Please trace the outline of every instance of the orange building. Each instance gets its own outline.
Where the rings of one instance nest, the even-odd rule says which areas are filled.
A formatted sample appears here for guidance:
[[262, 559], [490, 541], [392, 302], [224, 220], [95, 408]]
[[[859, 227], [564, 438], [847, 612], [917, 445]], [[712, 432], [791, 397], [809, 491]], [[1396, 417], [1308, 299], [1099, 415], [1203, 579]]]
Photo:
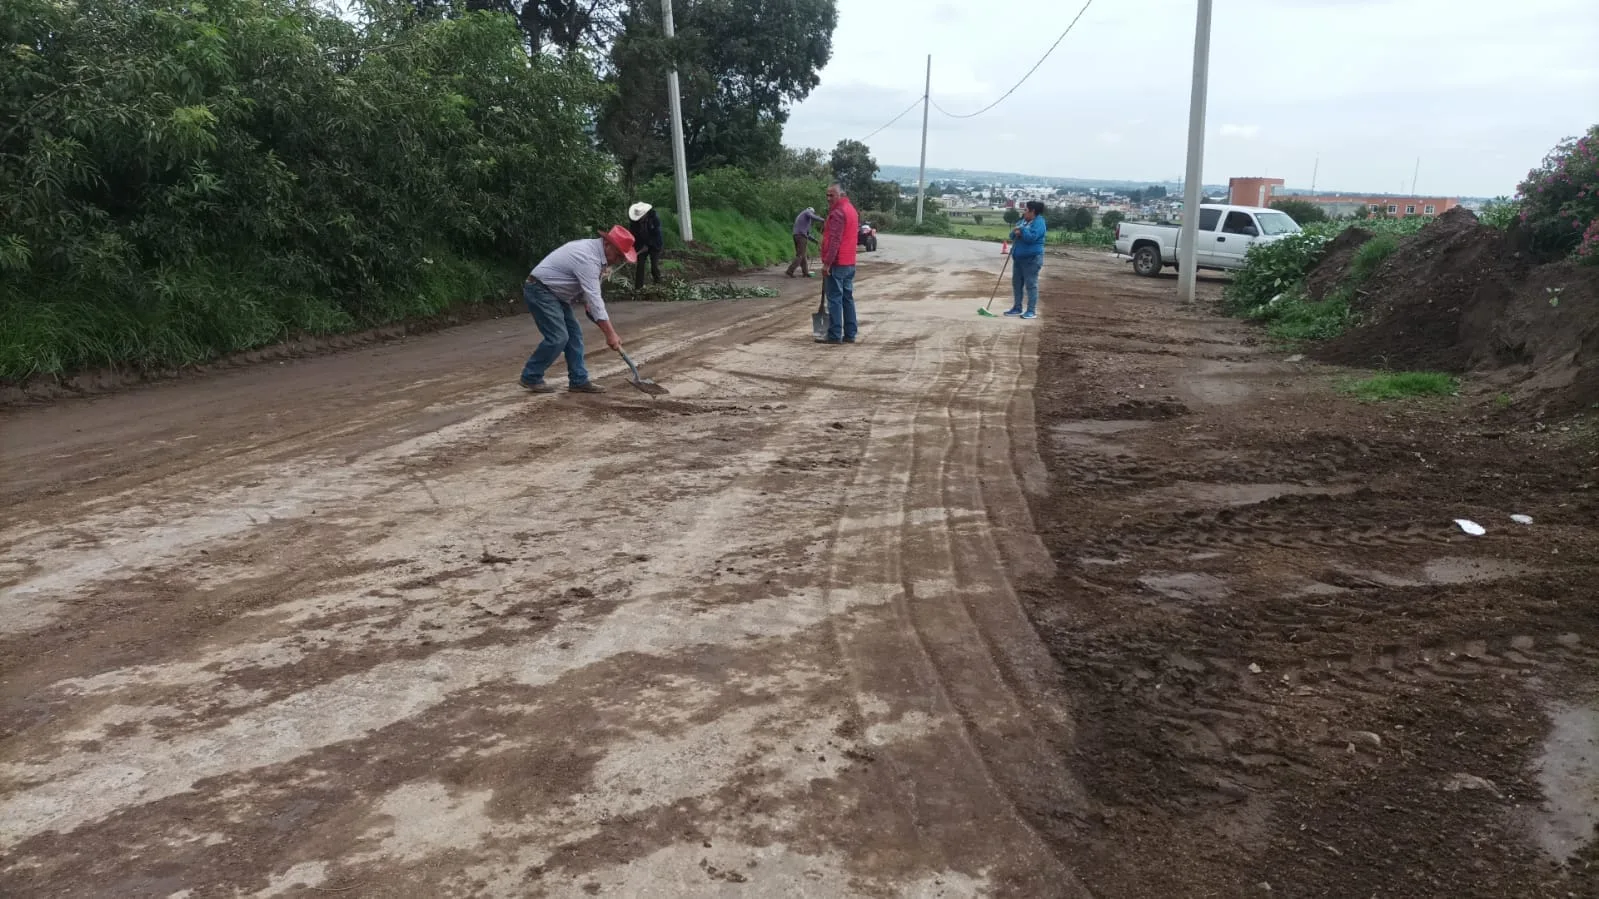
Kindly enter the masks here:
[[1284, 185], [1284, 179], [1252, 177], [1230, 178], [1229, 183], [1229, 201], [1230, 205], [1264, 207], [1269, 206], [1275, 188]]
[[1285, 184], [1282, 179], [1249, 177], [1229, 179], [1229, 204], [1266, 207], [1274, 200], [1292, 199], [1308, 202], [1321, 208], [1330, 216], [1336, 217], [1354, 215], [1361, 207], [1374, 216], [1406, 217], [1419, 215], [1429, 217], [1439, 215], [1461, 204], [1457, 198], [1413, 196], [1409, 197], [1326, 194], [1295, 194], [1275, 195], [1275, 189]]

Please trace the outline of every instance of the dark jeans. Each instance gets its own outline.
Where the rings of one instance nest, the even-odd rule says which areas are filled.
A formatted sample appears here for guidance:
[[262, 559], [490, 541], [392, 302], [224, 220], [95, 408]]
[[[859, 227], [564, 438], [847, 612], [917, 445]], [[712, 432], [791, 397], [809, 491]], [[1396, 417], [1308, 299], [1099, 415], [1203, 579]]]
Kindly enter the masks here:
[[795, 249], [795, 255], [787, 270], [787, 274], [792, 276], [797, 268], [808, 278], [810, 274], [808, 267], [808, 253], [810, 238], [806, 235], [797, 234], [793, 236]]
[[852, 340], [856, 338], [858, 328], [853, 286], [856, 269], [854, 265], [830, 267], [824, 283], [829, 311], [829, 327], [827, 339], [835, 341], [843, 339]]
[[[1012, 257], [1014, 303], [1012, 311], [1019, 312], [1023, 311], [1036, 313], [1038, 302], [1038, 283], [1043, 257], [1041, 255], [1028, 257]], [[1024, 291], [1027, 299], [1025, 310], [1023, 305]]]
[[659, 284], [661, 280], [660, 260], [662, 251], [659, 247], [650, 249], [639, 249], [638, 258], [635, 264], [635, 290], [641, 289], [644, 283], [645, 261], [647, 256], [649, 263], [652, 283]]
[[585, 385], [590, 379], [584, 363], [584, 347], [580, 326], [571, 306], [560, 301], [541, 283], [531, 281], [524, 284], [524, 299], [543, 339], [528, 360], [521, 375], [522, 382], [526, 384], [543, 383], [547, 368], [564, 353], [566, 360], [569, 382], [573, 386]]

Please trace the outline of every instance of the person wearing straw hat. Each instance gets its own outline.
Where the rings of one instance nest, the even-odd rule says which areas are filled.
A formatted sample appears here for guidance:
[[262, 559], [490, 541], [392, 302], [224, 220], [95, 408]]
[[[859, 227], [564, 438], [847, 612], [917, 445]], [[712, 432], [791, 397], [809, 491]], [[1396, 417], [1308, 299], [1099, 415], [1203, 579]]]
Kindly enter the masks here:
[[635, 290], [643, 289], [644, 269], [643, 257], [648, 256], [652, 283], [659, 284], [661, 280], [660, 260], [664, 247], [664, 237], [659, 217], [650, 204], [641, 201], [633, 204], [628, 211], [630, 222], [629, 230], [633, 236], [635, 249], [640, 258], [635, 267]]
[[611, 349], [621, 351], [622, 343], [610, 321], [601, 292], [602, 276], [607, 266], [637, 261], [633, 233], [619, 224], [597, 237], [570, 241], [547, 255], [533, 268], [524, 285], [524, 299], [543, 339], [527, 361], [520, 378], [521, 386], [534, 393], [553, 393], [556, 388], [546, 383], [545, 372], [564, 352], [570, 391], [582, 393], [601, 393], [604, 389], [591, 382], [584, 361], [584, 345], [574, 306], [584, 305], [587, 316], [599, 327]]

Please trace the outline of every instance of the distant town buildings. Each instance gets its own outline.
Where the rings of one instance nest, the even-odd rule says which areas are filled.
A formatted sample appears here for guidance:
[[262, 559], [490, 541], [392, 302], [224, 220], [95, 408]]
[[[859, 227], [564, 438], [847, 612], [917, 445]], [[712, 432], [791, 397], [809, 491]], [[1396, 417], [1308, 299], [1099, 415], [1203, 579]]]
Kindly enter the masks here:
[[1344, 217], [1358, 215], [1362, 209], [1370, 215], [1397, 217], [1424, 216], [1437, 216], [1460, 204], [1459, 198], [1411, 196], [1357, 195], [1317, 193], [1276, 194], [1276, 190], [1284, 185], [1283, 179], [1255, 177], [1242, 177], [1229, 179], [1229, 202], [1235, 205], [1269, 206], [1273, 200], [1296, 200], [1311, 203], [1319, 207], [1330, 217]]

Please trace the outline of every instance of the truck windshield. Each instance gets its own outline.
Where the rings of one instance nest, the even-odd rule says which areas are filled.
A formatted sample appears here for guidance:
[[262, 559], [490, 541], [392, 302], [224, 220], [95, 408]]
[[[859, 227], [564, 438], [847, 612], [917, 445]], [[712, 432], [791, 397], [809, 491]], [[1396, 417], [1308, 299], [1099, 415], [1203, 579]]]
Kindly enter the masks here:
[[1278, 235], [1299, 232], [1301, 227], [1287, 215], [1279, 212], [1257, 213], [1256, 218], [1264, 235]]

